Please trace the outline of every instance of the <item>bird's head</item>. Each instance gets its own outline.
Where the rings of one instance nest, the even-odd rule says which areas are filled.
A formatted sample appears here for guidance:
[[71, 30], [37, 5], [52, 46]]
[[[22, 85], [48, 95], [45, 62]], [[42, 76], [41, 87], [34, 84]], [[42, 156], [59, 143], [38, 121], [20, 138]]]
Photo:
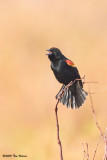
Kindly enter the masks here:
[[50, 61], [54, 62], [58, 61], [64, 57], [61, 52], [58, 48], [53, 47], [45, 51], [48, 51], [48, 54], [45, 54], [49, 56], [47, 57], [51, 60]]

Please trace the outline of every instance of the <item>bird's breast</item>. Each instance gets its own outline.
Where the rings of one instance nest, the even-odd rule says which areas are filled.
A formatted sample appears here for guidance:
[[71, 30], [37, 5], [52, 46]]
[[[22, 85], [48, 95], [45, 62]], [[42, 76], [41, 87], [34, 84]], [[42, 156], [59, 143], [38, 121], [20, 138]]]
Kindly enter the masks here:
[[66, 64], [59, 62], [61, 63], [55, 64], [52, 63], [51, 66], [52, 69], [56, 78], [60, 83], [67, 84], [72, 80], [73, 80], [73, 75], [71, 71], [67, 65], [66, 67]]

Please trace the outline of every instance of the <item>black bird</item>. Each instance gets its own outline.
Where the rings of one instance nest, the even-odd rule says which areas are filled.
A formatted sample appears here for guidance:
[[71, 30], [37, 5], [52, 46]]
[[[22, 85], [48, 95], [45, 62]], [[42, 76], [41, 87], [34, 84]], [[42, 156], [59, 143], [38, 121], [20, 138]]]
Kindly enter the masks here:
[[[56, 96], [56, 98], [57, 100], [61, 92], [65, 87], [67, 85], [72, 81], [74, 81], [76, 79], [81, 79], [80, 75], [79, 74], [78, 70], [75, 66], [73, 62], [64, 56], [58, 48], [53, 47], [46, 51], [50, 52], [47, 54], [49, 59], [50, 59], [51, 63], [51, 68], [54, 73], [55, 76], [58, 81], [64, 85], [62, 87]], [[68, 107], [75, 108], [79, 108], [84, 102], [86, 100], [87, 92], [83, 90], [83, 85], [81, 80], [77, 80], [79, 81], [75, 81], [70, 87], [66, 89], [63, 96], [59, 101]]]

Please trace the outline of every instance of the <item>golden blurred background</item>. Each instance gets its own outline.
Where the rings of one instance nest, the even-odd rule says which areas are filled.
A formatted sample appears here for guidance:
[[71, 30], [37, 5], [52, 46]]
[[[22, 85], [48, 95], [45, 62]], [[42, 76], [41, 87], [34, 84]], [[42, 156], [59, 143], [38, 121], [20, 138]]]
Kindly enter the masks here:
[[[38, 0], [1, 0], [0, 3], [0, 159], [18, 160], [22, 159], [31, 160], [59, 160], [59, 147], [57, 143], [56, 127], [56, 123], [54, 110], [56, 102], [55, 97], [61, 86], [55, 78], [50, 68], [50, 62], [46, 56], [46, 49], [53, 47], [57, 47], [61, 50], [63, 54], [74, 62], [78, 68], [81, 76], [86, 75], [86, 81], [96, 81], [100, 83], [96, 84], [90, 84], [91, 92], [94, 92], [93, 98], [93, 102], [97, 117], [103, 131], [104, 131], [107, 126], [107, 47], [107, 0], [89, 0], [91, 1], [83, 0], [79, 1], [75, 0], [60, 1]], [[68, 109], [60, 103], [58, 112], [60, 127], [60, 135], [62, 143], [64, 159], [71, 160], [83, 160], [83, 150], [82, 143], [88, 143], [90, 159], [92, 159], [100, 134], [95, 124], [92, 114], [89, 96], [84, 105], [78, 110]], [[104, 144], [100, 141], [96, 155], [96, 160], [102, 159], [104, 152]], [[3, 158], [2, 154], [20, 154], [27, 155], [27, 158]], [[88, 84], [85, 84], [84, 88], [88, 91]]]

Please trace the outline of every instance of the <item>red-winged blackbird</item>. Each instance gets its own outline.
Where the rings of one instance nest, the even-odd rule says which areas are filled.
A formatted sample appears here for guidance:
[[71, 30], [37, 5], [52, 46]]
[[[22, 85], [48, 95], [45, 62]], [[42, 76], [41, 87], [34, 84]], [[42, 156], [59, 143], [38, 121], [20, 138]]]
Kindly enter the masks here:
[[[62, 87], [56, 96], [56, 98], [57, 100], [61, 92], [65, 87], [67, 85], [72, 81], [74, 81], [76, 79], [81, 79], [81, 78], [78, 71], [73, 62], [64, 56], [58, 48], [54, 48], [54, 47], [46, 51], [50, 52], [47, 54], [49, 59], [50, 59], [51, 63], [51, 68], [54, 73], [55, 76], [58, 81], [64, 85]], [[75, 81], [75, 83], [65, 90], [63, 97], [60, 100], [61, 103], [63, 103], [63, 105], [67, 105], [67, 107], [75, 108], [79, 108], [84, 102], [86, 100], [87, 92], [86, 93], [83, 89], [83, 85], [81, 80], [77, 80], [79, 81]]]

